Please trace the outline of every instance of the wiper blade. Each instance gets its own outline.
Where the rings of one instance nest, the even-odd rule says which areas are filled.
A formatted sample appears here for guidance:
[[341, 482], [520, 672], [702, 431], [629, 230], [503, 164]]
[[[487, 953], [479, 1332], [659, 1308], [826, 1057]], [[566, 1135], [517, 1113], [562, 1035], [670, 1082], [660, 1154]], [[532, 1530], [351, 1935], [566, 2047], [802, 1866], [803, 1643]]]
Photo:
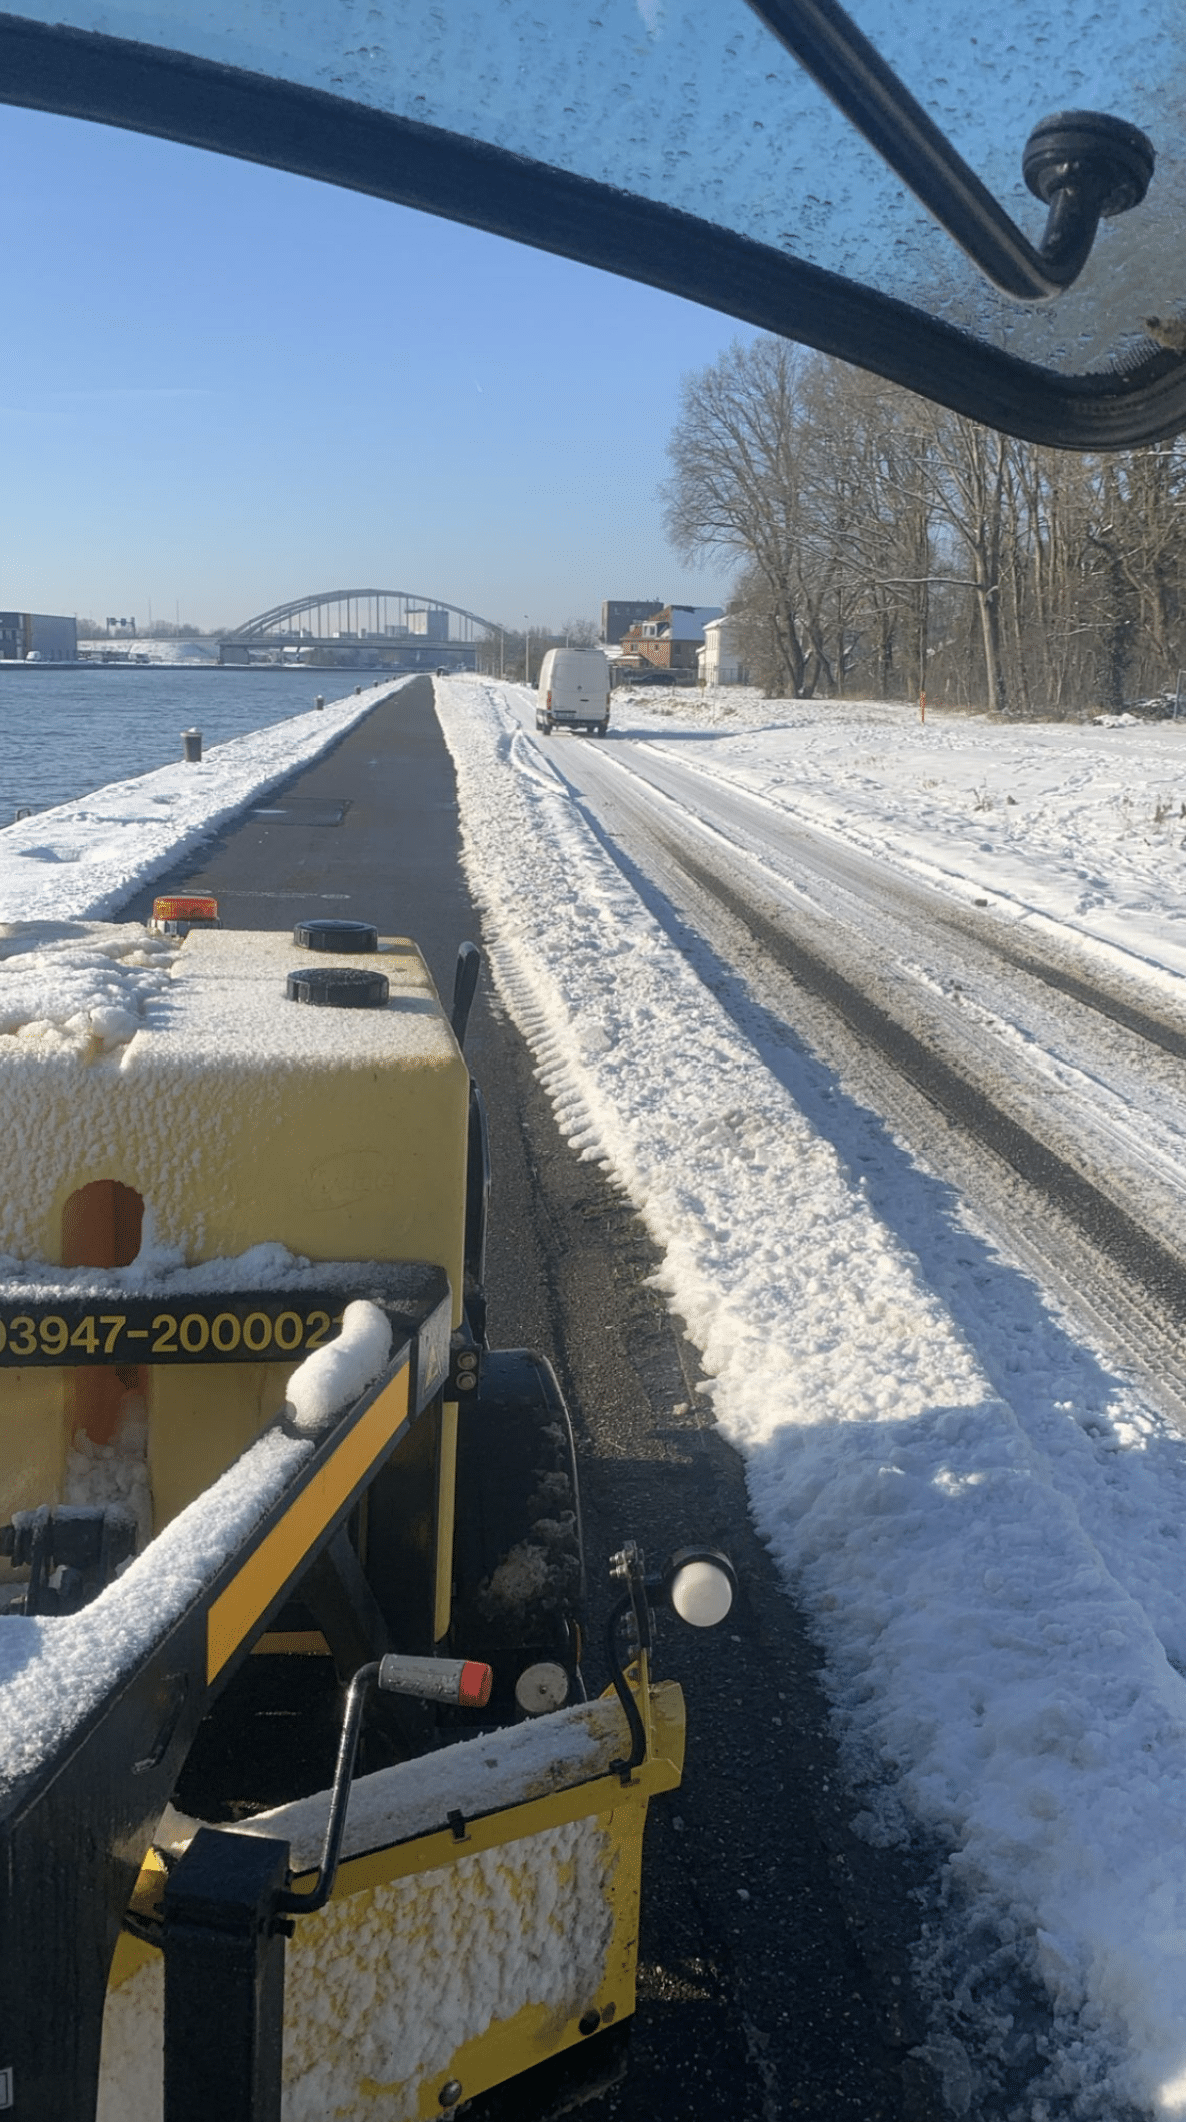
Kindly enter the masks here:
[[1039, 121], [1026, 144], [1021, 165], [1027, 186], [1048, 208], [1047, 226], [1039, 248], [1029, 241], [836, 0], [748, 0], [748, 4], [989, 279], [1006, 294], [1027, 302], [1049, 297], [1072, 285], [1089, 257], [1100, 220], [1130, 210], [1144, 199], [1154, 170], [1155, 152], [1147, 136], [1128, 122], [1096, 112], [1061, 112]]

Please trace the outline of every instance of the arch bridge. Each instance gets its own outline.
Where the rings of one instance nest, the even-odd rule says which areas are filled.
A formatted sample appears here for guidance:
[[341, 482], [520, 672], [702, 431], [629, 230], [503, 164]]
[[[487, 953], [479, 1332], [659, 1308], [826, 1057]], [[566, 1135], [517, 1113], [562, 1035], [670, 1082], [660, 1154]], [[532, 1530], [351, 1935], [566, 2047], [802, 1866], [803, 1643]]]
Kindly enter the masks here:
[[500, 625], [442, 599], [404, 590], [357, 588], [321, 592], [280, 604], [244, 622], [220, 641], [220, 661], [226, 664], [278, 663], [330, 667], [410, 669], [476, 669], [482, 646], [499, 635]]

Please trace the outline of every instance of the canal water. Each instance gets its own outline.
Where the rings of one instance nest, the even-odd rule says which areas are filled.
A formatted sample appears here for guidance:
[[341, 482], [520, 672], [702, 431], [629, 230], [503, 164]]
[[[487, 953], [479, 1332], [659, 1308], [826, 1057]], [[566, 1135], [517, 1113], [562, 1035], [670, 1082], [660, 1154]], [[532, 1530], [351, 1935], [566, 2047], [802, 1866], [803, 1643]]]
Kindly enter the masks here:
[[182, 758], [181, 731], [194, 725], [202, 730], [205, 748], [308, 711], [320, 692], [328, 703], [376, 680], [373, 672], [272, 668], [238, 669], [135, 666], [51, 667], [0, 664], [0, 827], [10, 822], [17, 807], [41, 810]]

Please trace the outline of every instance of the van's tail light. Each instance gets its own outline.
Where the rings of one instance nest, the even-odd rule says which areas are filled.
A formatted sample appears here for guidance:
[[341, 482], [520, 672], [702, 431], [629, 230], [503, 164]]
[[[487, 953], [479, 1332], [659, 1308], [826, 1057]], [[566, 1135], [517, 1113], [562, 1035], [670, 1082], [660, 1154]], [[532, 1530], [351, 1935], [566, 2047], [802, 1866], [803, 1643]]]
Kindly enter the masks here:
[[552, 691], [549, 689], [546, 696], [546, 707], [549, 712], [552, 706]]

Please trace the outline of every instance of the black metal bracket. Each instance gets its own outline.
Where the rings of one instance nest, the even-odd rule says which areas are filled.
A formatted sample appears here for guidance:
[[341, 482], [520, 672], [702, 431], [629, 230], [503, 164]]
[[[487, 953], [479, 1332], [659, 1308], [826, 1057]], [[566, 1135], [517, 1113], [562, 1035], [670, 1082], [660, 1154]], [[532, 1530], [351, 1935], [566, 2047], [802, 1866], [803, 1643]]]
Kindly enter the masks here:
[[280, 2122], [285, 1938], [292, 1928], [277, 1914], [287, 1878], [289, 1843], [202, 1826], [171, 1872], [164, 1892], [164, 2122]]
[[345, 1527], [341, 1528], [312, 1564], [300, 1585], [300, 1601], [325, 1637], [340, 1681], [346, 1682], [364, 1662], [378, 1660], [392, 1647], [387, 1624]]
[[634, 1541], [627, 1541], [620, 1552], [611, 1558], [610, 1575], [625, 1586], [607, 1621], [606, 1648], [611, 1680], [626, 1718], [631, 1738], [629, 1757], [611, 1762], [610, 1767], [626, 1785], [646, 1757], [646, 1732], [636, 1701], [627, 1681], [618, 1648], [618, 1634], [621, 1622], [630, 1616], [632, 1627], [631, 1656], [651, 1649], [653, 1621], [648, 1597], [644, 1553]]
[[2, 1611], [30, 1616], [75, 1613], [108, 1585], [135, 1551], [137, 1528], [133, 1513], [122, 1505], [90, 1506], [42, 1506], [15, 1514], [10, 1524], [0, 1526], [0, 1551], [16, 1568], [29, 1568], [28, 1581], [9, 1598]]
[[1040, 121], [1024, 149], [1022, 168], [1027, 187], [1049, 207], [1047, 225], [1040, 247], [1028, 240], [836, 0], [748, 0], [753, 10], [987, 277], [1012, 298], [1033, 302], [1067, 289], [1079, 275], [1091, 251], [1100, 220], [1126, 212], [1143, 201], [1154, 171], [1155, 150], [1145, 134], [1124, 120], [1091, 112], [1061, 112]]

